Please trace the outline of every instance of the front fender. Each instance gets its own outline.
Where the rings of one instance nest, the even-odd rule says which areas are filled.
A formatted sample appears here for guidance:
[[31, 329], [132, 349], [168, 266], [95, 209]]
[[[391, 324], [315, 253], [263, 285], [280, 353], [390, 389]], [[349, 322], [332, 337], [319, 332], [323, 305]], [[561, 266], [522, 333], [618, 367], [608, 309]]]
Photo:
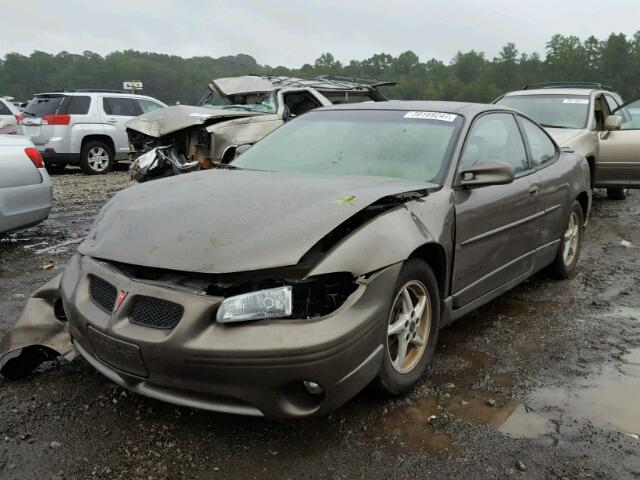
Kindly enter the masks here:
[[61, 355], [71, 359], [75, 354], [67, 327], [66, 321], [57, 318], [55, 314], [55, 304], [59, 297], [61, 275], [58, 275], [39, 288], [29, 299], [21, 315], [12, 329], [7, 332], [0, 343], [0, 372], [6, 379], [13, 380], [26, 376], [44, 361], [52, 360]]
[[345, 271], [351, 272], [356, 277], [408, 259], [415, 251], [426, 244], [436, 243], [444, 247], [447, 258], [451, 258], [452, 235], [454, 218], [452, 201], [450, 191], [443, 189], [421, 199], [413, 200], [380, 214], [354, 231], [348, 234], [329, 251], [312, 269], [308, 276]]

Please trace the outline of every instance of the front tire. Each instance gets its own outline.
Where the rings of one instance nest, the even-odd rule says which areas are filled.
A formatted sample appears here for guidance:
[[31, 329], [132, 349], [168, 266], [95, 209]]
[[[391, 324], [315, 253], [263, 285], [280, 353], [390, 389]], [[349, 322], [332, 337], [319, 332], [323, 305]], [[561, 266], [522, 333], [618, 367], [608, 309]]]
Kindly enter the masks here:
[[574, 201], [569, 216], [556, 257], [552, 265], [552, 269], [554, 274], [557, 278], [564, 279], [570, 278], [574, 274], [580, 254], [584, 230], [584, 216], [581, 205], [578, 201]]
[[102, 141], [90, 141], [85, 143], [81, 151], [80, 166], [83, 172], [90, 175], [105, 174], [109, 172], [113, 168], [114, 160], [114, 155], [110, 147]]
[[609, 199], [616, 200], [623, 200], [627, 197], [625, 188], [608, 188], [607, 191], [607, 195]]
[[384, 335], [385, 353], [377, 381], [380, 387], [389, 394], [398, 395], [409, 391], [419, 382], [435, 353], [440, 325], [440, 309], [438, 285], [434, 273], [427, 263], [418, 259], [409, 259], [404, 263], [393, 292], [391, 307]]

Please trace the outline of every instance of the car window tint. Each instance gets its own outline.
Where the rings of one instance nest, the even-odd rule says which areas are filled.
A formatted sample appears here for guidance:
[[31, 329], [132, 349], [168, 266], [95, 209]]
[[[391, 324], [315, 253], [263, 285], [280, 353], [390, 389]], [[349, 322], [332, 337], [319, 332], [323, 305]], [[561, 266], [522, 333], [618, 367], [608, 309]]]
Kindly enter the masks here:
[[520, 117], [521, 122], [529, 145], [534, 166], [541, 166], [551, 162], [555, 159], [556, 153], [556, 149], [554, 144], [541, 128], [526, 118]]
[[103, 109], [106, 114], [116, 116], [136, 116], [141, 113], [138, 105], [132, 98], [104, 97], [103, 100]]
[[621, 130], [636, 130], [640, 129], [640, 98], [618, 109], [614, 113], [622, 118]]
[[0, 102], [0, 115], [12, 115], [12, 113], [10, 109], [1, 101]]
[[152, 101], [144, 99], [137, 99], [137, 101], [143, 113], [151, 112], [152, 111], [157, 109], [162, 108], [162, 105]]
[[609, 112], [612, 112], [617, 109], [619, 105], [618, 105], [616, 101], [613, 97], [609, 95], [604, 95], [605, 99], [609, 109]]
[[469, 167], [479, 162], [490, 161], [499, 161], [509, 164], [516, 174], [526, 171], [529, 167], [522, 137], [512, 114], [490, 114], [480, 117], [473, 125], [466, 142], [462, 159], [462, 166]]
[[68, 102], [65, 110], [67, 114], [79, 115], [83, 115], [88, 113], [91, 100], [89, 96], [71, 96], [66, 98], [68, 98]]

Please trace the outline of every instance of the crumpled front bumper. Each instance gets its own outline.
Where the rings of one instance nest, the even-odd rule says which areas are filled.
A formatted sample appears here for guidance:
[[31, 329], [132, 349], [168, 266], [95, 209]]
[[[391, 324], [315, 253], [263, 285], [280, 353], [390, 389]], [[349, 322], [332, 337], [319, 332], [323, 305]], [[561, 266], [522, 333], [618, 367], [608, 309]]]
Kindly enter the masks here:
[[0, 374], [9, 379], [17, 379], [27, 375], [43, 362], [63, 356], [70, 360], [75, 356], [67, 323], [60, 309], [55, 307], [60, 298], [60, 287], [61, 275], [58, 275], [39, 288], [29, 299], [21, 315], [13, 328], [5, 335], [0, 343]]
[[[8, 345], [23, 349], [37, 339], [40, 345], [63, 354], [74, 348], [95, 368], [115, 383], [140, 394], [179, 405], [222, 412], [285, 418], [315, 416], [330, 413], [362, 390], [377, 374], [381, 365], [390, 299], [401, 265], [397, 264], [378, 271], [365, 280], [343, 305], [330, 315], [317, 320], [278, 320], [249, 322], [232, 325], [215, 323], [215, 313], [223, 298], [200, 295], [129, 278], [111, 265], [77, 254], [70, 261], [62, 278], [58, 277], [37, 292], [29, 302], [15, 329], [8, 337]], [[178, 303], [184, 307], [183, 317], [173, 329], [165, 330], [135, 324], [130, 317], [134, 302], [141, 297], [149, 297]], [[91, 296], [90, 283], [92, 277], [98, 277], [128, 294], [115, 313], [108, 313], [96, 305]], [[57, 319], [54, 314], [54, 303], [59, 297], [62, 301], [68, 322]], [[312, 394], [304, 388], [303, 381], [315, 382], [323, 386], [322, 394]], [[38, 324], [44, 326], [39, 336]]]

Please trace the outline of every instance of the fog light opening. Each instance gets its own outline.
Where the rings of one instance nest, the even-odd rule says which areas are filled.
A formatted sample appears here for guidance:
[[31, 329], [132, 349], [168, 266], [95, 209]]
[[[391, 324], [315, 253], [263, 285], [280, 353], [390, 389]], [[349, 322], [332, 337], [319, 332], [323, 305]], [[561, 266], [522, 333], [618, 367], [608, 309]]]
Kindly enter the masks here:
[[324, 388], [319, 384], [315, 382], [309, 381], [303, 381], [303, 384], [307, 392], [313, 395], [322, 395], [324, 392]]

